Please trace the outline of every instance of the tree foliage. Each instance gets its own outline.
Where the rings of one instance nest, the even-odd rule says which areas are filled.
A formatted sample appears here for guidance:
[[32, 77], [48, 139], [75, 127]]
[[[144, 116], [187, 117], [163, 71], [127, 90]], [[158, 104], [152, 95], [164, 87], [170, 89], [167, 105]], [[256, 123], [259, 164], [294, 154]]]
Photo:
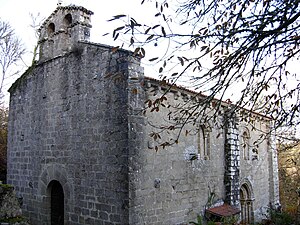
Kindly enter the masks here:
[[286, 144], [277, 146], [279, 150], [278, 157], [279, 171], [280, 202], [282, 206], [284, 211], [296, 217], [297, 216], [298, 196], [300, 177], [300, 156], [299, 152], [300, 148], [300, 145], [296, 143], [292, 143], [287, 145]]
[[[19, 73], [19, 71], [15, 68], [12, 67], [20, 60], [22, 56], [25, 52], [25, 50], [20, 40], [16, 36], [13, 29], [8, 23], [1, 20], [0, 17], [0, 99], [2, 99], [4, 95], [3, 91], [5, 80]], [[5, 181], [6, 179], [6, 171], [7, 165], [6, 167], [7, 155], [7, 130], [8, 114], [8, 110], [3, 104], [3, 102], [0, 102], [0, 180]]]
[[40, 35], [40, 31], [39, 29], [42, 25], [42, 24], [45, 20], [45, 18], [41, 17], [41, 15], [42, 14], [38, 13], [34, 15], [35, 14], [30, 13], [31, 22], [30, 27], [33, 29], [36, 41], [36, 43], [33, 48], [32, 54], [32, 58], [31, 65], [35, 64], [38, 58], [39, 54], [39, 42], [38, 40]]
[[21, 58], [22, 56], [25, 52], [25, 50], [20, 40], [16, 36], [13, 29], [9, 24], [9, 23], [2, 21], [0, 17], [0, 73], [0, 92], [1, 98], [3, 95], [3, 88], [5, 79], [12, 76], [17, 74], [19, 72], [16, 70], [12, 70], [12, 66], [16, 64]]
[[[300, 13], [299, 0], [186, 0], [172, 1], [168, 0], [156, 1], [141, 0], [145, 7], [155, 4], [155, 11], [153, 15], [153, 19], [146, 25], [129, 16], [121, 15], [114, 16], [110, 21], [123, 21], [121, 26], [114, 29], [113, 34], [114, 41], [120, 39], [135, 49], [134, 53], [143, 57], [151, 53], [150, 63], [156, 63], [161, 79], [173, 84], [185, 80], [189, 87], [200, 92], [203, 100], [190, 109], [194, 112], [200, 109], [202, 117], [216, 98], [222, 101], [234, 102], [234, 108], [246, 108], [276, 120], [275, 127], [294, 127], [299, 125], [300, 99], [300, 78], [296, 66], [299, 62], [299, 46], [300, 38], [299, 29]], [[166, 51], [161, 53], [161, 46], [167, 46]]]

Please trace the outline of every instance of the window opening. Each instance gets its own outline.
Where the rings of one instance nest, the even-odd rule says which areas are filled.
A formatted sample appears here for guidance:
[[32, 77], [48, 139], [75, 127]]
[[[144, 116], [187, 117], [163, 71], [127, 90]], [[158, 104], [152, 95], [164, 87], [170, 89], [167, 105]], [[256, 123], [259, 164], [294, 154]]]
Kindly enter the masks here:
[[198, 154], [200, 154], [200, 158], [201, 157], [206, 160], [209, 159], [210, 155], [210, 151], [209, 146], [210, 145], [209, 140], [209, 132], [207, 128], [203, 125], [201, 125], [200, 127], [199, 125], [198, 138]]
[[246, 160], [250, 160], [250, 147], [249, 145], [250, 137], [248, 133], [249, 132], [244, 131], [242, 135], [242, 142], [243, 158]]

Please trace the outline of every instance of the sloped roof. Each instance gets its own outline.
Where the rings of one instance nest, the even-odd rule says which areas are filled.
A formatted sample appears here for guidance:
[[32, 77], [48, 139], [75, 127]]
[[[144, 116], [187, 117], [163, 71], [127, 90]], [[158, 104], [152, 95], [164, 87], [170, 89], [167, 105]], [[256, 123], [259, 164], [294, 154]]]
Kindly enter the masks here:
[[[159, 86], [164, 86], [172, 87], [175, 89], [180, 90], [188, 94], [196, 95], [200, 97], [209, 97], [206, 95], [201, 93], [183, 86], [172, 83], [167, 82], [169, 81], [164, 80], [160, 80], [152, 77], [146, 76], [144, 78], [149, 81], [153, 83], [155, 83]], [[242, 109], [249, 112], [250, 113], [258, 116], [267, 120], [272, 120], [272, 118], [266, 115], [261, 114], [261, 113], [238, 106], [237, 109]], [[227, 99], [226, 101], [215, 98], [211, 99], [214, 101], [221, 101], [222, 105], [223, 106], [227, 107], [230, 105], [231, 105], [235, 106], [236, 105], [229, 100], [231, 99]]]
[[235, 215], [239, 213], [240, 213], [240, 211], [239, 209], [227, 204], [224, 204], [222, 205], [208, 209], [207, 208], [206, 212], [220, 217], [227, 217]]

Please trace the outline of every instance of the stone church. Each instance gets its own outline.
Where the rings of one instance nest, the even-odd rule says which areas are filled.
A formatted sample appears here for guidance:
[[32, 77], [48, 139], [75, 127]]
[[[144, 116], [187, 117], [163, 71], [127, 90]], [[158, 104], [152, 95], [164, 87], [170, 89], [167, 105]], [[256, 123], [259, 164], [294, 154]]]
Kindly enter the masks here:
[[[277, 159], [273, 135], [255, 144], [262, 132], [268, 133], [273, 121], [253, 113], [255, 120], [252, 127], [247, 123], [241, 121], [238, 114], [228, 120], [226, 125], [220, 127], [209, 121], [195, 126], [187, 125], [191, 129], [198, 129], [195, 133], [188, 135], [180, 135], [178, 143], [155, 151], [155, 147], [160, 140], [153, 140], [155, 125], [167, 122], [169, 107], [143, 112], [148, 101], [164, 94], [167, 104], [172, 106], [192, 100], [195, 93], [179, 86], [169, 86], [159, 81], [145, 76], [139, 60], [132, 52], [120, 49], [116, 51], [110, 46], [89, 42], [92, 12], [80, 6], [71, 5], [57, 7], [40, 28], [40, 51], [39, 60], [24, 73], [10, 88], [10, 100], [8, 145], [8, 183], [13, 184], [18, 195], [23, 200], [22, 211], [33, 225], [71, 225], [88, 224], [92, 225], [127, 224], [167, 225], [186, 224], [190, 221], [195, 221], [198, 214], [212, 218], [235, 215], [246, 224], [261, 220], [269, 207], [279, 204], [278, 188]], [[230, 104], [223, 102], [224, 114], [219, 118], [226, 117], [226, 109], [230, 108]], [[170, 130], [168, 137], [177, 135]]]

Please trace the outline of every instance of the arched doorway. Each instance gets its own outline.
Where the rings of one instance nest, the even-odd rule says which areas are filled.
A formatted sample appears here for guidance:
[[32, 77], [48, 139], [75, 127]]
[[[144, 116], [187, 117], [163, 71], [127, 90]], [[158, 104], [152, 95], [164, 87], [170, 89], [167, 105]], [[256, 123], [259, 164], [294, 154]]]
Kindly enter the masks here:
[[48, 187], [50, 191], [51, 201], [50, 209], [51, 211], [51, 225], [63, 225], [64, 223], [64, 194], [63, 189], [60, 183], [56, 180], [52, 180], [49, 184]]
[[253, 196], [252, 198], [250, 189], [247, 184], [243, 184], [241, 187], [240, 192], [241, 213], [241, 224], [245, 224], [246, 225], [251, 224], [254, 222], [253, 217]]

